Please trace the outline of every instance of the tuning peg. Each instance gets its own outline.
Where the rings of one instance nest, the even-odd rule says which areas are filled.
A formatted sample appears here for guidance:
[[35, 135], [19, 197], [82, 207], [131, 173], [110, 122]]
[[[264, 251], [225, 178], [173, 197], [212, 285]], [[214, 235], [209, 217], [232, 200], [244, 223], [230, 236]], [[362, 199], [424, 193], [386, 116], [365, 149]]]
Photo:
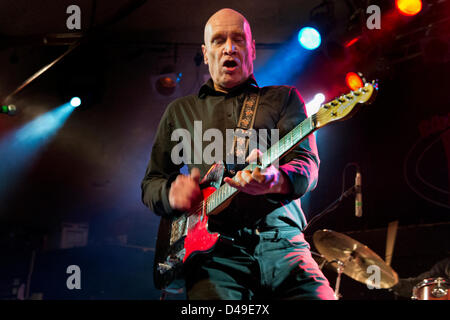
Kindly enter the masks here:
[[379, 88], [379, 86], [378, 79], [376, 79], [372, 81], [372, 84], [375, 90], [378, 90]]

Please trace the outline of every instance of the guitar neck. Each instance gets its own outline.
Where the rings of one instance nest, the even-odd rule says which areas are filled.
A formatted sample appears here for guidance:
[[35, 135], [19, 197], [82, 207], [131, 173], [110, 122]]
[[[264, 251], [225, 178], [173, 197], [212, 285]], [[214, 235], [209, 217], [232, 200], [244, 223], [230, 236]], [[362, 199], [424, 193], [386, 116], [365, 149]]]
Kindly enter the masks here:
[[[291, 131], [269, 148], [261, 157], [261, 168], [266, 168], [280, 159], [288, 153], [300, 143], [305, 138], [310, 134], [317, 129], [315, 115], [312, 116], [304, 120]], [[206, 199], [204, 201], [203, 205], [206, 206], [206, 214], [208, 215], [215, 211], [216, 209], [226, 201], [238, 193], [238, 190], [225, 183]], [[243, 170], [253, 170], [256, 166], [256, 164], [250, 164]]]

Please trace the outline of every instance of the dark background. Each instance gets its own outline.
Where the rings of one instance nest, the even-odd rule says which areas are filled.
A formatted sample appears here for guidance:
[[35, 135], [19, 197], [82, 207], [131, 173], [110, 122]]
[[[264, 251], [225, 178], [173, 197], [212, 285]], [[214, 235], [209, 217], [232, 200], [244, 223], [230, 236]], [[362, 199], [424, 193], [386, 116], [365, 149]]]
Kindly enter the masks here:
[[[208, 74], [207, 66], [196, 64], [203, 38], [203, 27], [208, 17], [220, 8], [229, 7], [239, 11], [249, 19], [257, 46], [256, 71], [278, 67], [276, 61], [270, 60], [299, 29], [313, 20], [322, 31], [322, 45], [308, 57], [294, 82], [306, 102], [311, 100], [317, 92], [323, 92], [328, 100], [346, 91], [345, 74], [349, 71], [362, 71], [368, 80], [379, 79], [379, 93], [373, 105], [363, 107], [352, 119], [330, 125], [316, 132], [321, 163], [318, 188], [303, 198], [303, 206], [308, 216], [316, 215], [341, 195], [344, 167], [353, 161], [360, 165], [363, 179], [363, 217], [355, 218], [353, 198], [345, 199], [338, 208], [310, 226], [306, 233], [310, 242], [314, 231], [325, 228], [344, 233], [367, 245], [384, 259], [387, 223], [398, 220], [400, 225], [391, 267], [402, 277], [413, 276], [424, 271], [449, 253], [449, 199], [450, 135], [448, 131], [450, 106], [449, 1], [424, 1], [424, 9], [417, 17], [409, 18], [396, 16], [391, 1], [234, 1], [217, 2], [205, 1], [28, 1], [3, 1], [0, 5], [0, 100], [4, 99], [30, 76], [63, 53], [73, 41], [83, 38], [81, 45], [11, 99], [18, 109], [16, 117], [0, 116], [0, 142], [10, 133], [43, 114], [68, 101], [71, 96], [83, 95], [85, 103], [73, 112], [58, 133], [28, 161], [21, 178], [11, 182], [0, 178], [4, 193], [0, 200], [1, 289], [3, 298], [13, 298], [12, 290], [19, 283], [26, 283], [30, 272], [30, 262], [34, 261], [30, 293], [43, 293], [43, 299], [157, 299], [160, 293], [152, 287], [151, 268], [159, 218], [144, 207], [140, 199], [140, 185], [150, 154], [155, 131], [167, 104], [176, 97], [196, 92]], [[57, 249], [63, 222], [89, 224], [89, 245], [79, 248]], [[387, 290], [371, 290], [347, 277], [342, 282], [343, 299], [395, 299]], [[155, 92], [154, 81], [161, 73], [182, 73], [176, 92], [169, 97]], [[69, 291], [65, 286], [66, 266], [77, 263], [83, 271], [83, 290]], [[382, 10], [382, 30], [368, 30], [365, 24], [368, 14], [364, 13], [369, 4], [378, 4]], [[81, 8], [82, 30], [69, 31], [66, 27], [66, 7], [75, 3]], [[345, 171], [345, 189], [354, 183], [354, 168]], [[360, 41], [347, 49], [342, 45], [355, 36], [361, 36]], [[335, 274], [326, 272], [333, 286]]]

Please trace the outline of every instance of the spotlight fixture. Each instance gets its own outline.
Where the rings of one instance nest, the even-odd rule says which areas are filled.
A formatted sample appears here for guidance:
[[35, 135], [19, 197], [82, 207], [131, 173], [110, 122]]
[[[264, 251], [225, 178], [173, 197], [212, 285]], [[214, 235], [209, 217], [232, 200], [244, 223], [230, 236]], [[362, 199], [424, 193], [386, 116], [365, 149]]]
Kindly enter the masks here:
[[70, 105], [74, 107], [77, 107], [81, 105], [81, 99], [78, 97], [73, 97], [70, 101]]
[[309, 116], [313, 114], [317, 113], [320, 108], [320, 107], [325, 100], [325, 95], [322, 93], [318, 93], [314, 96], [313, 100], [309, 101], [306, 105], [307, 115]]
[[298, 36], [298, 40], [302, 47], [308, 50], [313, 50], [319, 47], [321, 43], [321, 36], [318, 30], [312, 27], [304, 27], [299, 31]]
[[420, 0], [396, 0], [395, 3], [398, 10], [402, 15], [409, 16], [413, 16], [419, 13], [422, 9], [422, 1]]
[[174, 95], [177, 90], [178, 85], [181, 80], [182, 76], [182, 73], [164, 73], [166, 74], [161, 74], [157, 76], [153, 76], [152, 79], [154, 90], [160, 95], [166, 97], [171, 97]]
[[362, 78], [362, 74], [353, 72], [348, 72], [346, 75], [345, 80], [348, 87], [352, 90], [356, 90], [364, 86], [364, 83]]

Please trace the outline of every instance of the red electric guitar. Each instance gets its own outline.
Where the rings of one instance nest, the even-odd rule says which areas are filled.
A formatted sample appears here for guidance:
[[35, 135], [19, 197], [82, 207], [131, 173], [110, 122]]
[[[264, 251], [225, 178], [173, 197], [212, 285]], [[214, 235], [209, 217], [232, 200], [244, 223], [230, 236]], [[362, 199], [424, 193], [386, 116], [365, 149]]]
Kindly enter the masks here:
[[[177, 218], [170, 219], [166, 218], [161, 218], [156, 246], [154, 266], [154, 281], [156, 289], [175, 290], [183, 287], [182, 270], [183, 263], [193, 255], [208, 251], [212, 249], [220, 237], [219, 233], [211, 233], [208, 229], [208, 216], [217, 214], [226, 208], [239, 191], [227, 184], [222, 184], [224, 168], [223, 164], [214, 164], [202, 180], [208, 181], [209, 185], [202, 189], [203, 199], [197, 207]], [[318, 112], [304, 120], [265, 152], [261, 159], [260, 167], [265, 168], [281, 158], [298, 145], [303, 139], [316, 130], [334, 121], [350, 118], [356, 111], [356, 106], [372, 102], [378, 88], [377, 82], [367, 83], [361, 88], [339, 97], [332, 101], [322, 105]], [[244, 170], [253, 170], [255, 165], [250, 164]]]

